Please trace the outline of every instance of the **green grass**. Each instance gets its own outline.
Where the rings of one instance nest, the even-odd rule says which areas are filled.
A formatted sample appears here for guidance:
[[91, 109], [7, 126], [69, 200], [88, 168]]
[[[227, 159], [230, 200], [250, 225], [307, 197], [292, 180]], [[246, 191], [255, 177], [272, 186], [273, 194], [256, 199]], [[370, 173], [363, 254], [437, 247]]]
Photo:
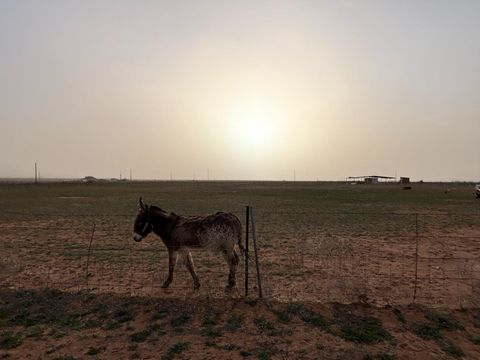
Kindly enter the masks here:
[[464, 329], [452, 316], [448, 315], [440, 314], [436, 312], [432, 311], [428, 311], [425, 315], [425, 317], [429, 320], [440, 330], [453, 331], [458, 330], [462, 330]]
[[469, 341], [476, 345], [480, 345], [480, 336], [475, 335], [467, 334], [467, 337]]
[[368, 353], [364, 356], [362, 360], [395, 360], [396, 358], [395, 356], [389, 353], [382, 353], [384, 352], [373, 355], [372, 355]]
[[448, 341], [443, 341], [441, 344], [441, 349], [450, 355], [457, 358], [461, 358], [465, 355], [463, 350], [461, 348], [454, 344]]
[[25, 337], [29, 338], [40, 339], [41, 339], [43, 334], [43, 330], [41, 326], [34, 326], [27, 328], [24, 333]]
[[299, 316], [301, 320], [310, 325], [316, 327], [322, 328], [328, 331], [329, 327], [329, 323], [323, 316], [312, 311], [306, 308], [305, 308], [303, 304], [295, 303], [290, 303], [287, 307], [287, 313], [293, 314]]
[[[33, 306], [32, 310], [25, 307], [29, 305], [27, 301], [22, 301], [20, 300], [16, 307], [11, 307], [9, 314], [6, 318], [9, 325], [14, 325], [28, 327], [36, 326], [46, 324], [56, 325], [64, 328], [77, 329], [80, 325], [79, 318], [79, 314], [72, 312], [68, 309], [60, 305], [54, 308], [53, 308], [47, 303], [42, 303], [41, 306]], [[58, 304], [62, 304], [60, 300]]]
[[219, 314], [215, 313], [213, 310], [209, 309], [204, 314], [202, 326], [206, 327], [209, 326], [213, 326], [217, 325], [219, 316]]
[[[453, 357], [460, 358], [464, 356], [464, 353], [462, 349], [444, 338], [441, 331], [447, 331], [464, 330], [464, 327], [450, 315], [440, 314], [432, 310], [426, 310], [425, 317], [430, 321], [419, 323], [413, 323], [411, 326], [411, 330], [418, 336], [424, 339], [436, 341], [439, 345], [441, 349]], [[476, 339], [469, 334], [465, 334], [467, 338], [474, 343]]]
[[411, 327], [412, 331], [417, 335], [422, 338], [428, 340], [439, 340], [443, 339], [443, 337], [438, 327], [429, 323], [413, 323]]
[[398, 321], [402, 323], [406, 323], [406, 320], [402, 312], [397, 308], [393, 308], [392, 310], [394, 314]]
[[225, 329], [230, 332], [235, 332], [241, 329], [244, 323], [244, 315], [240, 314], [232, 314], [227, 320], [226, 324], [225, 325]]
[[262, 316], [260, 317], [258, 317], [254, 318], [254, 323], [258, 329], [264, 332], [271, 332], [275, 331], [275, 329], [274, 325], [267, 320]]
[[289, 324], [291, 321], [290, 315], [286, 311], [282, 310], [277, 310], [273, 312], [276, 316], [277, 321], [283, 324]]
[[339, 328], [337, 335], [338, 335], [348, 341], [356, 343], [375, 344], [384, 341], [389, 341], [393, 340], [392, 335], [385, 329], [384, 329], [380, 320], [376, 318], [368, 316], [361, 316], [347, 312], [344, 307], [336, 307], [334, 310], [335, 323]]
[[21, 334], [12, 332], [14, 331], [8, 330], [7, 330], [5, 331], [0, 332], [0, 349], [12, 349], [17, 347], [21, 345], [23, 341]]
[[391, 335], [382, 327], [381, 323], [378, 319], [370, 317], [354, 317], [347, 323], [342, 323], [340, 330], [340, 336], [346, 340], [358, 343], [372, 344], [391, 339]]
[[163, 319], [168, 315], [168, 311], [163, 309], [159, 309], [157, 310], [156, 310], [152, 317], [152, 320], [159, 320]]
[[164, 360], [171, 360], [180, 355], [188, 348], [189, 344], [188, 342], [178, 342], [170, 348], [168, 350], [165, 355], [163, 355], [161, 359]]
[[150, 329], [146, 329], [138, 332], [136, 332], [130, 335], [130, 340], [133, 342], [140, 343], [146, 341], [147, 338], [152, 334], [152, 330]]
[[292, 330], [290, 329], [277, 328], [263, 316], [259, 316], [261, 317], [255, 317], [253, 321], [256, 327], [262, 332], [269, 336], [288, 336], [292, 335]]
[[88, 355], [92, 356], [100, 354], [101, 352], [105, 350], [105, 347], [89, 347], [88, 352], [87, 350], [86, 355]]
[[177, 328], [181, 327], [189, 322], [191, 319], [190, 315], [184, 313], [179, 316], [172, 319], [171, 319], [170, 323], [173, 328]]
[[[394, 210], [429, 210], [433, 208], [462, 213], [480, 213], [478, 207], [472, 196], [472, 184], [413, 184], [414, 190], [410, 192], [403, 191], [400, 185], [380, 185], [372, 186], [350, 185], [338, 183], [302, 182], [293, 183], [287, 182], [134, 182], [128, 183], [95, 184], [63, 183], [41, 184], [37, 186], [22, 184], [0, 184], [0, 206], [7, 210], [3, 214], [13, 216], [40, 214], [48, 216], [86, 214], [103, 214], [107, 215], [130, 214], [134, 215], [137, 208], [138, 196], [143, 196], [147, 204], [157, 204], [169, 211], [201, 213], [207, 210], [224, 209], [242, 209], [242, 205], [248, 203], [259, 210], [277, 208], [286, 211], [301, 211], [307, 213], [311, 210], [327, 209], [336, 212], [388, 212]], [[447, 187], [457, 187], [457, 190], [445, 196], [442, 191]], [[23, 200], [28, 200], [28, 208]], [[68, 197], [83, 197], [78, 199]]]
[[118, 323], [122, 323], [130, 321], [134, 319], [134, 315], [126, 308], [121, 308], [117, 310], [115, 314], [115, 318]]

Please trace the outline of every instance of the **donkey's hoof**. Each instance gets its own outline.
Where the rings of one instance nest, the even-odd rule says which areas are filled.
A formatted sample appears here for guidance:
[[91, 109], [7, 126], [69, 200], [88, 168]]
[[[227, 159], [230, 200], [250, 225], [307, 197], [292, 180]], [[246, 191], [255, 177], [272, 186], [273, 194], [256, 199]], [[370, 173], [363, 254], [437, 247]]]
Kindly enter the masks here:
[[194, 286], [194, 290], [199, 290], [200, 288], [200, 283], [195, 283]]
[[236, 288], [235, 285], [227, 285], [225, 288], [225, 293], [230, 293]]
[[161, 286], [161, 288], [165, 289], [169, 287], [170, 283], [171, 282], [164, 282]]

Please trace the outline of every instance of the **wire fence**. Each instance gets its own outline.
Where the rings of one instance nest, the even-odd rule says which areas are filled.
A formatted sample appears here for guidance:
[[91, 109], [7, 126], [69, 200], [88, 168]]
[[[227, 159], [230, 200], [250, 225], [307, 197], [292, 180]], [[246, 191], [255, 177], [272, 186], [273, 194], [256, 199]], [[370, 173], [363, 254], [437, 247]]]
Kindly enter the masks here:
[[[480, 215], [435, 213], [360, 213], [276, 211], [272, 209], [255, 209], [255, 229], [264, 297], [285, 301], [342, 302], [366, 302], [378, 305], [416, 303], [430, 306], [463, 307], [478, 307], [480, 291]], [[190, 249], [201, 284], [200, 291], [193, 291], [193, 281], [181, 258], [177, 264], [173, 281], [168, 290], [161, 287], [168, 268], [168, 258], [166, 249], [162, 242], [151, 235], [137, 244], [131, 238], [134, 215], [73, 215], [43, 216], [3, 214], [0, 218], [0, 286], [16, 289], [49, 287], [65, 290], [82, 290], [168, 297], [223, 297], [228, 275], [228, 266], [222, 255], [199, 249]], [[252, 243], [250, 243], [248, 286], [250, 296], [256, 296], [258, 283], [256, 275]], [[237, 290], [228, 296], [244, 297], [245, 277], [245, 261], [242, 257], [237, 269]], [[245, 208], [235, 211], [246, 227]]]

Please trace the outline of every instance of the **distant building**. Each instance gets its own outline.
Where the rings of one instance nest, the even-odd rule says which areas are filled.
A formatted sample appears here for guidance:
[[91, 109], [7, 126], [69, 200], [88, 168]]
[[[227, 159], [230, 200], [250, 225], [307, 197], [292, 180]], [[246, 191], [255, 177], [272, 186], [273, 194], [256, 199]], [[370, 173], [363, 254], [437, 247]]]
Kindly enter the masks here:
[[410, 178], [408, 177], [400, 177], [399, 183], [404, 184], [409, 184], [410, 182]]
[[395, 177], [383, 176], [373, 175], [369, 175], [371, 176], [351, 176], [347, 178], [347, 182], [354, 183], [370, 184], [374, 184], [388, 182], [395, 182], [396, 178]]
[[83, 182], [90, 183], [97, 182], [98, 180], [98, 179], [92, 176], [86, 176], [82, 179], [80, 180]]

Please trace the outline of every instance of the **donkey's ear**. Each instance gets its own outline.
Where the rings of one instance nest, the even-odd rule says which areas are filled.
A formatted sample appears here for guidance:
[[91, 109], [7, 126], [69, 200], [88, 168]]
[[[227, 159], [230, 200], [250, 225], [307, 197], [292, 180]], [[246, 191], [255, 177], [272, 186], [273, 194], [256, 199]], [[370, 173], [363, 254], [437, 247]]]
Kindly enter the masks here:
[[147, 209], [147, 208], [143, 202], [142, 199], [142, 197], [139, 197], [139, 205], [142, 210], [146, 211]]

